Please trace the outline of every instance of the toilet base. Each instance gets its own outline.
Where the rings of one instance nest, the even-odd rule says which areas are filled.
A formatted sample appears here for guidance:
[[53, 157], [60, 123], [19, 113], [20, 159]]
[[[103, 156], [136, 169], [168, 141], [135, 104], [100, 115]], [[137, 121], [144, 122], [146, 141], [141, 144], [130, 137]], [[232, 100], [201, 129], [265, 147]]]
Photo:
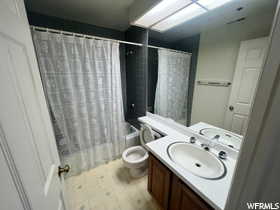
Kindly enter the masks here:
[[129, 172], [131, 176], [131, 177], [135, 178], [139, 178], [144, 176], [147, 175], [148, 170], [147, 166], [142, 166], [144, 167], [136, 168], [129, 168]]

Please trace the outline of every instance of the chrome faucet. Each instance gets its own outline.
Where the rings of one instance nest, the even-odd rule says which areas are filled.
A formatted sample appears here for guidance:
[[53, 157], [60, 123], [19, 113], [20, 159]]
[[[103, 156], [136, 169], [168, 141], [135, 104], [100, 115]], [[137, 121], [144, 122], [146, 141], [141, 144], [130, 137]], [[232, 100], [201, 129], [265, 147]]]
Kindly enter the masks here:
[[210, 149], [210, 145], [208, 144], [202, 143], [201, 146], [204, 150], [209, 151]]
[[220, 137], [220, 135], [215, 135], [212, 139], [212, 140], [216, 140], [214, 139], [218, 140]]
[[191, 137], [190, 138], [190, 143], [194, 144], [196, 142], [196, 138], [193, 136]]
[[224, 160], [225, 159], [227, 158], [227, 153], [224, 151], [220, 151], [218, 154], [219, 158]]

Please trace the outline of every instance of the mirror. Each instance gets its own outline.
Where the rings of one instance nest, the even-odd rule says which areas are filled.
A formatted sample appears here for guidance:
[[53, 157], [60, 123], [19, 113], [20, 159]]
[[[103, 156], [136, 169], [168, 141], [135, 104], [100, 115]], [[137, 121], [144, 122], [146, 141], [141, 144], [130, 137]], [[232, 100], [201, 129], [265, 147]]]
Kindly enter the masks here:
[[[215, 8], [211, 9], [169, 29], [165, 30], [170, 22], [168, 17], [162, 21], [168, 25], [160, 24], [153, 25], [149, 32], [148, 63], [148, 111], [171, 119], [183, 125], [192, 127], [202, 135], [206, 135], [211, 138], [222, 138], [221, 142], [235, 149], [240, 149], [240, 143], [236, 145], [236, 141], [240, 141], [245, 133], [259, 78], [268, 47], [269, 42], [268, 38], [272, 24], [277, 2], [277, 0], [258, 1], [246, 1], [236, 0]], [[206, 127], [211, 130], [202, 131]], [[222, 128], [223, 133], [217, 128]], [[235, 143], [230, 143], [233, 138]], [[161, 26], [163, 31], [159, 32]]]

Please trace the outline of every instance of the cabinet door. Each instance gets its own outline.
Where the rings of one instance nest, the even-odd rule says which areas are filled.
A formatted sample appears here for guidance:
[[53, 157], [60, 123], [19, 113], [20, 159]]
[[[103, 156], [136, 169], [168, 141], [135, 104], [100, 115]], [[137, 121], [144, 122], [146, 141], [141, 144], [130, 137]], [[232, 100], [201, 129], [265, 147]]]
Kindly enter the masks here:
[[172, 185], [171, 198], [169, 208], [169, 210], [208, 210], [213, 209], [207, 204], [198, 196], [175, 176], [173, 176], [172, 181]]
[[149, 158], [148, 186], [148, 190], [153, 197], [163, 209], [167, 209], [168, 207], [168, 203], [170, 190], [170, 186], [171, 172], [154, 157], [153, 157], [150, 153]]

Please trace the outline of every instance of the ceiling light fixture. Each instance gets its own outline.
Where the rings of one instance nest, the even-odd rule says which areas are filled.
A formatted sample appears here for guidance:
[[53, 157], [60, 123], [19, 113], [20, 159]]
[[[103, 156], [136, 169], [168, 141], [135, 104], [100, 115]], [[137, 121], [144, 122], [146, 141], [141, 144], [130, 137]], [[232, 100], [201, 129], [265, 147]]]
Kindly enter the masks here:
[[194, 1], [190, 0], [163, 0], [155, 6], [138, 19], [131, 24], [143, 27], [148, 28], [165, 18], [171, 15], [179, 10], [184, 7], [192, 3]]
[[188, 21], [197, 17], [209, 11], [222, 6], [229, 2], [235, 0], [161, 0], [158, 4], [151, 9], [131, 24], [146, 28], [150, 28], [154, 30], [162, 32], [167, 30], [184, 22]]
[[197, 4], [193, 3], [180, 11], [167, 18], [151, 27], [153, 29], [159, 31], [165, 31], [173, 27], [182, 23], [190, 20], [207, 12], [207, 10]]

